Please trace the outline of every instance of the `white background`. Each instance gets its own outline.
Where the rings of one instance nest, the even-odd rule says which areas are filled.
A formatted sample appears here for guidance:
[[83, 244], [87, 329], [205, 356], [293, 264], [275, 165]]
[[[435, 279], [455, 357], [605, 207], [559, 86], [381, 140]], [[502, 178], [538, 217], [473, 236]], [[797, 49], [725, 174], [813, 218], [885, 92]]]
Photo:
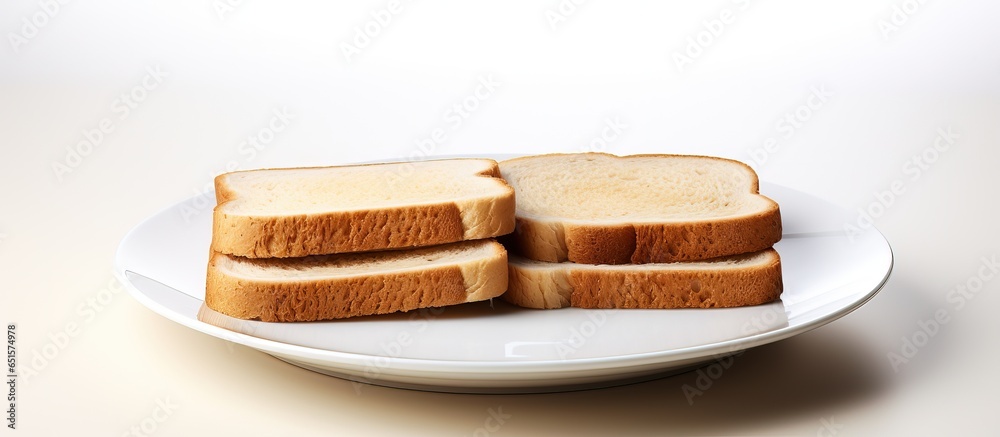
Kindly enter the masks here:
[[[491, 435], [761, 434], [814, 435], [893, 435], [988, 434], [996, 431], [998, 281], [988, 282], [961, 307], [948, 293], [976, 276], [983, 257], [1000, 255], [996, 165], [1000, 158], [1000, 3], [984, 1], [838, 1], [583, 2], [553, 1], [458, 2], [404, 1], [386, 25], [371, 24], [384, 1], [361, 1], [335, 6], [308, 1], [177, 2], [43, 2], [17, 0], [0, 5], [0, 323], [17, 322], [20, 368], [36, 371], [18, 387], [19, 435], [122, 435], [135, 425], [155, 423], [155, 435], [247, 434], [270, 435], [481, 435], [491, 407], [513, 416]], [[867, 209], [893, 246], [897, 262], [891, 281], [873, 301], [844, 319], [807, 334], [749, 351], [690, 406], [680, 388], [695, 381], [695, 373], [600, 391], [538, 396], [476, 396], [435, 394], [369, 387], [358, 396], [350, 383], [297, 369], [261, 353], [191, 331], [152, 313], [123, 293], [108, 294], [113, 254], [121, 236], [146, 216], [202, 191], [213, 175], [230, 168], [333, 164], [431, 154], [582, 151], [595, 148], [614, 153], [699, 153], [753, 161], [762, 179], [818, 195], [852, 210]], [[951, 317], [906, 364], [894, 367], [886, 357], [942, 309]], [[612, 142], [596, 142], [610, 118], [625, 126]], [[932, 150], [939, 129], [958, 133], [945, 152]], [[905, 191], [882, 207], [875, 195], [897, 182]], [[499, 83], [494, 92], [471, 101], [482, 78]], [[151, 421], [159, 401], [177, 405], [159, 422]], [[269, 133], [274, 111], [286, 111], [292, 119]], [[251, 134], [269, 140], [251, 154], [243, 143]], [[430, 147], [416, 146], [437, 128], [446, 138]], [[457, 123], [452, 107], [464, 102], [476, 107]], [[124, 115], [122, 94], [144, 97]], [[805, 109], [815, 88], [833, 95]], [[32, 362], [33, 354], [48, 347], [54, 358]], [[360, 53], [345, 57], [344, 47], [358, 40]], [[378, 32], [366, 43], [357, 33], [367, 27]], [[794, 130], [781, 121], [799, 111]], [[679, 68], [675, 55], [690, 55], [692, 61]], [[150, 69], [163, 71], [162, 81], [146, 77]], [[103, 123], [110, 133], [90, 142]], [[925, 154], [930, 158], [923, 169], [913, 159]], [[770, 154], [760, 151], [769, 138], [775, 141]]]

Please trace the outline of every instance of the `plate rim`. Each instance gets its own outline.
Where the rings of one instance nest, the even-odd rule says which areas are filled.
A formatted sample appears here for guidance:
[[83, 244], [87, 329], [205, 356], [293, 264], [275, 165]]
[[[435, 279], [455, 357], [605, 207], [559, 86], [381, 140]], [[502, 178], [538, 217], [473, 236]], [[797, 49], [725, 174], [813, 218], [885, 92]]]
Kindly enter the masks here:
[[[442, 373], [483, 374], [489, 368], [502, 368], [504, 372], [525, 373], [580, 371], [634, 367], [700, 358], [714, 359], [795, 336], [812, 330], [842, 318], [864, 305], [878, 294], [888, 281], [894, 264], [894, 257], [889, 270], [879, 285], [862, 298], [842, 307], [837, 311], [800, 325], [788, 326], [763, 333], [709, 344], [659, 351], [605, 357], [579, 358], [559, 360], [515, 361], [475, 361], [393, 357], [320, 349], [261, 338], [215, 326], [183, 315], [169, 309], [140, 292], [123, 273], [141, 274], [116, 267], [115, 273], [127, 288], [131, 295], [152, 311], [163, 317], [187, 327], [223, 340], [230, 341], [265, 352], [340, 363], [346, 362], [329, 358], [346, 358], [355, 365], [366, 365], [370, 359], [388, 360], [388, 364], [378, 366], [382, 373], [390, 369]], [[627, 366], [611, 366], [618, 361], [627, 361]], [[477, 371], [468, 371], [470, 367], [482, 367]], [[722, 350], [711, 354], [706, 350]], [[450, 369], [439, 368], [442, 366], [455, 367]]]

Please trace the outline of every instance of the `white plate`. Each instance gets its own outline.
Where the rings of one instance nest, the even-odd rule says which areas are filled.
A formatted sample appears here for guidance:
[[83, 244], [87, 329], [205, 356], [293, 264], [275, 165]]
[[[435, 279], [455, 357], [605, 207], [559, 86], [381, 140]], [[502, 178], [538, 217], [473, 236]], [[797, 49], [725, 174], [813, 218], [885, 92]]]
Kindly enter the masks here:
[[891, 248], [875, 228], [849, 238], [843, 231], [843, 224], [856, 221], [850, 213], [812, 196], [785, 187], [763, 183], [760, 191], [780, 204], [785, 235], [776, 248], [782, 258], [784, 289], [780, 302], [748, 308], [693, 310], [527, 310], [496, 301], [400, 314], [311, 323], [271, 323], [233, 319], [202, 305], [215, 194], [195, 197], [168, 208], [140, 223], [122, 239], [116, 257], [116, 272], [139, 302], [168, 319], [218, 338], [249, 346], [301, 367], [355, 381], [397, 387], [456, 392], [547, 392], [607, 386], [670, 375], [752, 347], [797, 335], [837, 319], [858, 308], [875, 295], [888, 278], [893, 262]]

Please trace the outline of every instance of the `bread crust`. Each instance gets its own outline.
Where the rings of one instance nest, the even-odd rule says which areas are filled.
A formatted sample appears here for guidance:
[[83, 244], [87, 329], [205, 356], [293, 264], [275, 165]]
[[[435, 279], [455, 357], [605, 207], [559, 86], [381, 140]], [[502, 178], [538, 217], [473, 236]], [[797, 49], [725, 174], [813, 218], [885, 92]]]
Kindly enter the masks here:
[[[491, 167], [472, 176], [494, 178], [507, 188], [503, 195], [479, 201], [462, 204], [448, 202], [366, 210], [280, 216], [257, 216], [226, 213], [221, 206], [240, 196], [227, 183], [226, 174], [215, 178], [217, 205], [213, 213], [212, 251], [251, 258], [279, 258], [419, 247], [469, 240], [488, 238], [511, 233], [514, 229], [515, 198], [513, 189], [501, 178], [498, 165], [495, 161]], [[463, 221], [463, 216], [476, 218], [475, 222]]]
[[414, 247], [461, 241], [463, 234], [461, 215], [457, 205], [450, 203], [433, 205], [323, 214], [268, 217], [234, 216], [216, 210], [214, 219], [212, 248], [219, 252], [252, 258], [278, 258]]
[[[218, 266], [220, 259], [229, 255], [213, 253], [208, 267], [205, 302], [209, 308], [232, 317], [274, 322], [315, 321], [381, 314], [425, 308], [447, 306], [497, 297], [507, 289], [507, 255], [502, 246], [494, 242], [495, 250], [491, 256], [468, 262], [472, 265], [451, 264], [417, 270], [386, 272], [373, 271], [369, 274], [313, 279], [299, 279], [275, 280], [248, 278], [231, 274]], [[476, 277], [466, 277], [474, 272]]]
[[[534, 260], [549, 262], [572, 262], [586, 264], [637, 264], [703, 260], [725, 256], [755, 252], [771, 247], [781, 239], [782, 227], [779, 207], [773, 200], [759, 194], [759, 182], [756, 174], [749, 166], [739, 161], [722, 158], [694, 155], [647, 154], [616, 157], [623, 159], [657, 157], [671, 158], [690, 157], [727, 161], [745, 167], [753, 177], [749, 193], [766, 200], [767, 208], [753, 214], [732, 217], [681, 222], [635, 223], [587, 224], [549, 219], [542, 219], [517, 216], [515, 233], [509, 239], [517, 253]], [[513, 159], [505, 162], [534, 158], [529, 156]]]
[[780, 258], [773, 249], [768, 249], [769, 260], [766, 264], [749, 266], [742, 268], [698, 269], [621, 269], [611, 266], [584, 268], [574, 264], [559, 264], [558, 268], [534, 269], [512, 263], [509, 268], [509, 289], [503, 296], [504, 300], [523, 307], [545, 309], [572, 307], [599, 309], [621, 309], [634, 308], [657, 309], [688, 308], [716, 308], [758, 305], [779, 299], [783, 289]]

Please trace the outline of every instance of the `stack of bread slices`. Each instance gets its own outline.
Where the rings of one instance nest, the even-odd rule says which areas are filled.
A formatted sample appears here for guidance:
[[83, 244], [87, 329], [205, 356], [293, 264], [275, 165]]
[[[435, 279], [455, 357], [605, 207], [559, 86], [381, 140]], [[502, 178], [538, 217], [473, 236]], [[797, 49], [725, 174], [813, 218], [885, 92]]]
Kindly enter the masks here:
[[760, 194], [756, 173], [742, 162], [712, 157], [672, 155], [637, 155], [622, 157], [605, 154], [589, 154], [529, 156], [501, 162], [501, 174], [517, 193], [516, 230], [507, 240], [510, 251], [509, 288], [503, 298], [523, 307], [542, 308], [705, 308], [756, 305], [776, 300], [783, 290], [779, 255], [772, 247], [781, 238], [782, 230], [778, 204]]
[[460, 159], [332, 167], [254, 170], [223, 174], [215, 179], [217, 202], [215, 210], [205, 301], [210, 308], [233, 317], [269, 321], [316, 321], [454, 305], [500, 297], [514, 304], [532, 308], [700, 308], [754, 305], [778, 299], [782, 289], [780, 260], [771, 246], [781, 238], [780, 214], [776, 203], [758, 194], [757, 175], [743, 163], [717, 158], [669, 155], [618, 156], [590, 153], [586, 154], [529, 156], [501, 162], [485, 159]]
[[420, 162], [313, 168], [251, 170], [219, 175], [215, 181], [217, 204], [214, 211], [210, 262], [208, 267], [205, 303], [212, 309], [236, 318], [270, 321], [313, 321], [397, 312], [491, 299], [507, 290], [507, 252], [493, 237], [510, 233], [514, 228], [514, 191], [499, 176], [497, 161], [486, 159], [455, 159]]

